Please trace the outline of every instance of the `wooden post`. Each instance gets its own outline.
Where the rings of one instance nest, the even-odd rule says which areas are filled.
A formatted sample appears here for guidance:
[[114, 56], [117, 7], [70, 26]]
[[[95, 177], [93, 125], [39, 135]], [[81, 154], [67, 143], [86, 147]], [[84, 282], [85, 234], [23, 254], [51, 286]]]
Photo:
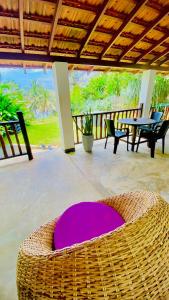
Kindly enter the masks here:
[[139, 104], [140, 112], [140, 116], [138, 117], [142, 117], [144, 105], [145, 104], [141, 103]]
[[29, 160], [32, 160], [33, 158], [33, 157], [29, 141], [26, 128], [25, 123], [23, 116], [23, 114], [20, 110], [18, 113], [17, 111], [17, 115], [20, 123], [21, 129], [23, 136], [27, 152]]

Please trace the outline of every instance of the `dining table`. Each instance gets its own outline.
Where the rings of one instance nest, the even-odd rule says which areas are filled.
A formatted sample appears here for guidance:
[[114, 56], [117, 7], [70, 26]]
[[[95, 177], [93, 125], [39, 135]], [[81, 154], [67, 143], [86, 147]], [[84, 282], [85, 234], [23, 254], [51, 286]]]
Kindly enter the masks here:
[[136, 144], [136, 140], [137, 130], [139, 126], [148, 125], [150, 125], [158, 123], [158, 122], [152, 119], [144, 117], [139, 117], [141, 118], [123, 118], [118, 120], [118, 123], [124, 124], [125, 125], [132, 126], [132, 134], [131, 143], [129, 140], [129, 144], [131, 144], [131, 150], [134, 151], [134, 148], [137, 143]]

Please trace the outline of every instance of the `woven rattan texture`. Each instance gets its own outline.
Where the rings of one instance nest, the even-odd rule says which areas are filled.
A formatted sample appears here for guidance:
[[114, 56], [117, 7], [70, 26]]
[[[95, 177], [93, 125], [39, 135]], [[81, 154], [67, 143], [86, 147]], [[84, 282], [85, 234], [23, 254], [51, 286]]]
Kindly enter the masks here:
[[169, 292], [169, 206], [159, 195], [149, 192], [133, 192], [113, 197], [100, 201], [112, 206], [120, 212], [127, 223], [115, 231], [78, 245], [58, 251], [53, 251], [52, 246], [54, 226], [57, 221], [55, 220], [41, 227], [26, 239], [20, 249], [18, 258], [17, 271], [17, 283], [19, 300], [45, 300], [49, 299], [68, 300], [84, 300], [101, 299], [108, 300], [119, 299], [130, 300], [135, 299], [145, 300], [152, 299], [156, 300], [165, 298]]

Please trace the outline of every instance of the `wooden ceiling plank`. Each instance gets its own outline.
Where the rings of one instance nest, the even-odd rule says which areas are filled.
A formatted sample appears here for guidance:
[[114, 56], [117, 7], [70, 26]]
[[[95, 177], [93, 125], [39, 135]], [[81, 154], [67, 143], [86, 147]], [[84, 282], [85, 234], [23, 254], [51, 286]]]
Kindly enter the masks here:
[[57, 25], [61, 9], [62, 1], [63, 0], [56, 0], [55, 10], [54, 15], [52, 26], [51, 32], [49, 40], [48, 50], [49, 54], [52, 48], [53, 43], [55, 34], [56, 26]]
[[165, 17], [168, 15], [169, 11], [169, 6], [165, 7], [156, 19], [147, 27], [145, 29], [141, 35], [137, 39], [133, 41], [129, 47], [128, 47], [126, 51], [122, 53], [123, 54], [119, 57], [118, 61], [120, 61], [128, 52], [132, 50], [135, 45], [144, 38], [147, 34], [148, 33], [157, 26], [160, 21]]
[[81, 55], [83, 50], [87, 44], [89, 40], [90, 39], [92, 34], [96, 28], [105, 12], [109, 3], [109, 0], [104, 0], [101, 6], [99, 7], [98, 12], [97, 12], [95, 17], [89, 30], [88, 31], [86, 36], [84, 40], [81, 44], [80, 48], [78, 52], [78, 56], [80, 56]]
[[[30, 32], [24, 31], [24, 36], [26, 37], [42, 39], [49, 39], [49, 35], [50, 36], [48, 33], [34, 32]], [[63, 41], [73, 43], [81, 43], [81, 39], [67, 36], [59, 35], [55, 35], [54, 40], [59, 41]], [[0, 35], [12, 36], [16, 36], [16, 37], [20, 36], [20, 31], [18, 30], [13, 30], [1, 28], [0, 31]], [[125, 32], [124, 31], [121, 35], [121, 37], [130, 38], [128, 39], [133, 39], [133, 40], [139, 36], [140, 35], [135, 35], [131, 33]], [[91, 40], [89, 42], [90, 45], [101, 46], [106, 46], [106, 43], [102, 42], [104, 41], [99, 41]], [[150, 39], [146, 37], [141, 41], [154, 45], [154, 47], [157, 43], [157, 41], [153, 39]], [[112, 48], [123, 49], [124, 51], [125, 47], [125, 46], [113, 44]]]
[[169, 37], [169, 33], [166, 37], [166, 35], [160, 39], [160, 40], [156, 42], [156, 44], [151, 46], [148, 50], [149, 51], [144, 52], [146, 53], [141, 54], [141, 56], [139, 56], [139, 58], [135, 60], [135, 63], [138, 63], [144, 56], [148, 54], [152, 51], [158, 46], [162, 45]]
[[110, 41], [106, 47], [102, 52], [101, 54], [101, 58], [103, 58], [103, 57], [106, 53], [112, 46], [113, 44], [120, 35], [124, 29], [125, 29], [129, 22], [131, 22], [134, 18], [137, 13], [141, 7], [142, 7], [146, 4], [147, 0], [142, 0], [138, 2], [135, 7], [132, 11], [124, 21], [116, 32], [113, 36]]
[[20, 32], [21, 48], [22, 52], [24, 52], [24, 33], [23, 18], [23, 0], [19, 0], [18, 4], [20, 5], [18, 5], [19, 9], [19, 22]]
[[[75, 28], [80, 30], [84, 30], [86, 31], [90, 29], [90, 25], [79, 22], [71, 22], [70, 20], [64, 19], [59, 19], [58, 21], [58, 25]], [[28, 14], [24, 13], [24, 16], [23, 16], [25, 20], [39, 22], [46, 24], [51, 24], [51, 17], [49, 16], [44, 16], [32, 14]], [[14, 18], [18, 19], [18, 13], [13, 11], [0, 11], [0, 16], [3, 17], [10, 18]], [[95, 30], [95, 31], [112, 35], [112, 34], [115, 35], [116, 33], [115, 29], [113, 32], [112, 28], [108, 29], [103, 27], [97, 26]], [[168, 30], [164, 27], [157, 25], [154, 29], [166, 34], [168, 33]], [[135, 35], [128, 32], [122, 32], [120, 36], [125, 37], [124, 34], [125, 34], [127, 38], [129, 38], [133, 39]], [[134, 23], [138, 24], [142, 24], [143, 22], [141, 19], [135, 18], [131, 21]], [[147, 27], [149, 23], [144, 21], [145, 28], [146, 27]], [[143, 38], [146, 39], [148, 43], [149, 42], [147, 37]]]

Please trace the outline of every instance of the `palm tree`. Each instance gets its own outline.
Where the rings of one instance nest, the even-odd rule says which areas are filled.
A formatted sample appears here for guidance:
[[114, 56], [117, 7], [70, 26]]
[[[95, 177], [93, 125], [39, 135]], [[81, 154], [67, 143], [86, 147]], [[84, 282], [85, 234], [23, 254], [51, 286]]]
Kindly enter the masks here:
[[46, 113], [56, 111], [54, 94], [50, 91], [46, 89], [36, 81], [33, 81], [32, 84], [31, 88], [28, 93], [28, 96], [30, 100], [30, 108], [33, 112], [35, 114], [40, 113], [44, 116]]

